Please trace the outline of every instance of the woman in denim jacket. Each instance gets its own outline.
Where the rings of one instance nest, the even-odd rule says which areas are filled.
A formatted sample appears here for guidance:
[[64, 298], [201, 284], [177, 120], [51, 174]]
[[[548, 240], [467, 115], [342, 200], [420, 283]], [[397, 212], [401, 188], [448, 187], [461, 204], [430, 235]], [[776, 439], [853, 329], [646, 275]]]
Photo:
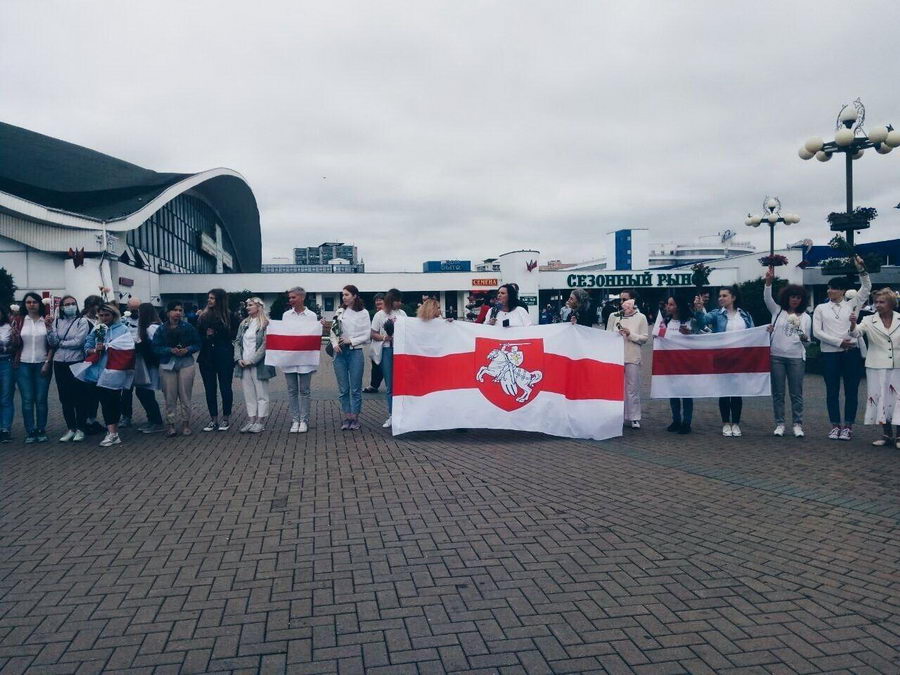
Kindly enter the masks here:
[[[754, 323], [750, 314], [740, 307], [740, 294], [737, 285], [720, 289], [718, 298], [719, 308], [707, 313], [699, 298], [695, 298], [695, 318], [699, 326], [710, 329], [715, 333], [730, 332], [754, 327]], [[723, 425], [723, 437], [738, 437], [743, 435], [739, 426], [742, 409], [742, 397], [719, 397], [719, 407]]]

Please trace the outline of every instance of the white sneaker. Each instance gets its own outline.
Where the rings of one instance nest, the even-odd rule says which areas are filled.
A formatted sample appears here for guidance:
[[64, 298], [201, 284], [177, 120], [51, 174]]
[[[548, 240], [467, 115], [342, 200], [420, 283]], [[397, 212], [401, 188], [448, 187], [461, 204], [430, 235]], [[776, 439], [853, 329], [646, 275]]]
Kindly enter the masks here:
[[75, 436], [76, 432], [72, 430], [68, 430], [60, 439], [59, 437], [59, 442], [69, 442], [73, 440]]
[[264, 426], [261, 424], [257, 422], [257, 423], [252, 424], [248, 431], [249, 433], [253, 433], [254, 434], [262, 432], [264, 430]]
[[98, 444], [102, 447], [111, 447], [109, 446], [120, 444], [121, 442], [119, 435], [111, 433], [107, 433], [104, 439]]
[[827, 437], [830, 440], [838, 440], [841, 430], [840, 426], [833, 426]]
[[742, 436], [742, 432], [738, 424], [732, 424], [732, 434], [730, 434], [734, 437], [740, 437]]
[[79, 429], [77, 430], [76, 430], [72, 439], [73, 442], [83, 442], [85, 437], [85, 435], [83, 431]]
[[247, 433], [250, 429], [254, 423], [255, 422], [248, 421], [239, 429], [239, 433]]
[[849, 426], [844, 426], [840, 431], [839, 436], [839, 440], [844, 441], [850, 441], [852, 437], [852, 430]]
[[733, 436], [732, 429], [732, 425], [727, 423], [723, 425], [722, 434], [725, 437], [729, 437]]
[[390, 428], [392, 425], [392, 417], [389, 416], [386, 420], [382, 425], [382, 428]]
[[797, 424], [796, 423], [793, 427], [793, 432], [795, 437], [800, 438], [804, 437], [805, 435], [801, 425]]
[[305, 422], [299, 422], [297, 432], [300, 433], [307, 433], [308, 431], [308, 424]]
[[775, 436], [781, 437], [784, 435], [785, 429], [785, 425], [783, 424], [778, 424], [775, 428], [773, 432], [774, 437]]
[[298, 421], [293, 421], [289, 431], [289, 433], [299, 433], [300, 431], [300, 422]]
[[641, 428], [640, 421], [638, 420], [632, 420], [631, 423], [631, 428], [634, 429], [639, 429]]

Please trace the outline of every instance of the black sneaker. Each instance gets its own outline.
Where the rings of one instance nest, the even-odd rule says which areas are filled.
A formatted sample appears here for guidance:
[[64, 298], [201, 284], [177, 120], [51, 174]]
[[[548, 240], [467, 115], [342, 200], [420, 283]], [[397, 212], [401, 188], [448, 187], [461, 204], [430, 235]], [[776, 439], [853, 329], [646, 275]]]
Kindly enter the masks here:
[[368, 386], [363, 389], [363, 393], [369, 393], [367, 394], [377, 393], [378, 389], [374, 387]]
[[94, 435], [102, 433], [106, 433], [107, 429], [96, 420], [86, 425], [85, 433], [88, 435]]
[[683, 425], [679, 422], [674, 421], [665, 429], [669, 432], [679, 432], [682, 426]]
[[205, 432], [210, 432], [218, 430], [218, 424], [216, 420], [211, 419], [209, 423], [202, 429]]
[[691, 425], [689, 424], [683, 424], [679, 426], [678, 433], [684, 435], [689, 434], [692, 432]]
[[2, 430], [0, 433], [0, 443], [10, 443], [12, 440], [10, 432], [6, 430]]

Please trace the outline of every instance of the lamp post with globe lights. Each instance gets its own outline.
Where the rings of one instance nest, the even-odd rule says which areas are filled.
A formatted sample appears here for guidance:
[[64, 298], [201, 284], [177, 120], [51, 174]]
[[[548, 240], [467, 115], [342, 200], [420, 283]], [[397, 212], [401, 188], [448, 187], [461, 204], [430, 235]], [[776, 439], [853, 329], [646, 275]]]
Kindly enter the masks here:
[[845, 153], [846, 191], [846, 216], [842, 222], [833, 222], [830, 228], [834, 231], [845, 231], [848, 248], [852, 251], [854, 243], [854, 231], [869, 228], [868, 220], [862, 219], [854, 220], [853, 197], [853, 174], [852, 161], [862, 157], [866, 149], [873, 148], [880, 154], [887, 154], [900, 144], [900, 130], [895, 129], [889, 124], [874, 127], [867, 134], [863, 126], [865, 119], [865, 107], [859, 98], [851, 103], [844, 105], [838, 115], [836, 122], [834, 140], [826, 142], [820, 137], [810, 138], [798, 152], [801, 159], [808, 160], [814, 157], [823, 163], [829, 161], [834, 153]]
[[749, 213], [745, 221], [745, 225], [753, 227], [758, 227], [764, 223], [768, 225], [770, 230], [770, 246], [769, 259], [771, 260], [774, 256], [774, 233], [775, 227], [778, 223], [782, 223], [786, 225], [796, 224], [800, 221], [800, 217], [795, 213], [782, 214], [781, 210], [782, 206], [780, 199], [777, 197], [766, 196], [763, 203], [764, 214], [755, 216]]

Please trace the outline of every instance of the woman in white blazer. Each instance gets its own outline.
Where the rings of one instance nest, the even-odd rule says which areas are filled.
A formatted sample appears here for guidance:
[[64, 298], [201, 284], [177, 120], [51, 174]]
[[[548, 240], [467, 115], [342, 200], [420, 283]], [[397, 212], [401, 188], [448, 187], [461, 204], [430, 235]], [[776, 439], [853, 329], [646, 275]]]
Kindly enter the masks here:
[[857, 323], [856, 315], [851, 315], [851, 337], [865, 336], [869, 345], [865, 363], [868, 394], [864, 424], [882, 424], [884, 434], [872, 445], [883, 446], [893, 443], [900, 450], [900, 424], [896, 427], [898, 434], [892, 434], [892, 424], [900, 423], [900, 315], [896, 310], [898, 297], [892, 289], [884, 288], [875, 293], [875, 314], [867, 316]]

